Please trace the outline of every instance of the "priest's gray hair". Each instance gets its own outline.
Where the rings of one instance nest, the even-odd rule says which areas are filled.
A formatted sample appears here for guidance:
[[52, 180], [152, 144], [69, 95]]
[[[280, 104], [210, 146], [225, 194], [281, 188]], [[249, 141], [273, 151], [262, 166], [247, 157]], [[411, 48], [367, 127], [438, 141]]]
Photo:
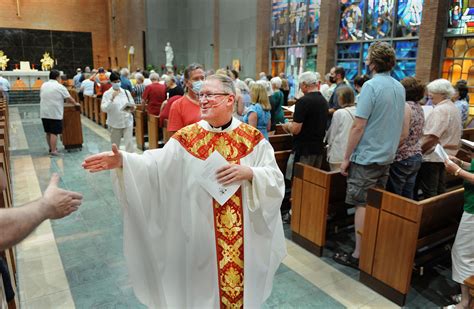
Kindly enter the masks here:
[[219, 81], [221, 85], [223, 92], [236, 95], [236, 92], [233, 80], [229, 77], [224, 75], [216, 74], [213, 75], [209, 76], [206, 79], [206, 81], [215, 80]]
[[448, 80], [444, 79], [436, 79], [428, 84], [426, 87], [428, 93], [431, 93], [443, 95], [446, 99], [450, 99], [454, 96], [455, 92], [455, 90], [452, 85]]
[[320, 80], [319, 76], [315, 72], [307, 71], [308, 72], [303, 72], [299, 77], [299, 83], [303, 83], [308, 86], [311, 85], [316, 85]]

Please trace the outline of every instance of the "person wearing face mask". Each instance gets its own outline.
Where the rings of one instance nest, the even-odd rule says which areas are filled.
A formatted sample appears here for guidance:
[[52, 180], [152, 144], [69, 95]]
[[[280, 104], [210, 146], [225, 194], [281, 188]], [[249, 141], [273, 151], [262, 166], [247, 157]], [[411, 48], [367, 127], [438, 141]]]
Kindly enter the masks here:
[[121, 88], [120, 74], [116, 72], [112, 72], [110, 76], [110, 80], [112, 87], [104, 93], [101, 103], [101, 110], [107, 114], [107, 121], [106, 123], [110, 132], [111, 143], [120, 146], [120, 142], [123, 136], [124, 140], [125, 148], [127, 152], [135, 152], [135, 148], [133, 138], [133, 116], [131, 112], [135, 109], [133, 107], [130, 109], [123, 109], [127, 105], [134, 106], [134, 100], [130, 92], [127, 90]]
[[199, 105], [198, 95], [201, 90], [205, 76], [203, 66], [194, 62], [186, 68], [184, 72], [184, 82], [186, 89], [185, 95], [174, 103], [170, 110], [167, 130], [171, 135], [175, 132], [188, 125], [198, 122], [201, 118], [201, 111]]
[[355, 217], [355, 234], [356, 244], [353, 253], [338, 252], [332, 257], [336, 262], [346, 266], [358, 268], [362, 236], [357, 231], [363, 231], [368, 188], [376, 186], [384, 188], [388, 180], [390, 164], [394, 161], [402, 131], [405, 107], [405, 90], [401, 83], [390, 76], [390, 72], [395, 65], [396, 61], [395, 51], [391, 45], [385, 42], [375, 42], [369, 48], [366, 63], [373, 74], [373, 78], [365, 83], [362, 89], [357, 103], [354, 120], [350, 131], [346, 149], [340, 169], [342, 174], [347, 177], [346, 204], [352, 205], [356, 208]]

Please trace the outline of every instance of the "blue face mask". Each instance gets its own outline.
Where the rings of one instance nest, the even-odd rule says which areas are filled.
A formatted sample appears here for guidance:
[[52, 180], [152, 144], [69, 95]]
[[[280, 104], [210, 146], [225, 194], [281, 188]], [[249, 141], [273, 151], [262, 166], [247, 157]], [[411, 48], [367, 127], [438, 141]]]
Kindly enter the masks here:
[[192, 88], [193, 92], [197, 94], [198, 92], [199, 94], [202, 88], [203, 82], [204, 81], [198, 80], [200, 81], [196, 81], [192, 83]]
[[121, 86], [121, 82], [117, 82], [119, 83], [112, 83], [112, 88], [115, 90], [119, 90]]

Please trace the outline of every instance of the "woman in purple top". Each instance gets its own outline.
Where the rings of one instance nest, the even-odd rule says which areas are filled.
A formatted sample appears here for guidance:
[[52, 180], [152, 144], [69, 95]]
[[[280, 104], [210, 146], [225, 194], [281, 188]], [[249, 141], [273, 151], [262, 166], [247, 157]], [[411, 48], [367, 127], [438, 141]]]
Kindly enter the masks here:
[[418, 80], [412, 77], [406, 77], [401, 82], [406, 91], [406, 101], [403, 129], [395, 159], [391, 165], [389, 179], [387, 185], [387, 190], [411, 199], [413, 199], [414, 188], [417, 174], [422, 162], [421, 139], [423, 135], [424, 119], [424, 115], [423, 110], [419, 102], [424, 97], [425, 87]]

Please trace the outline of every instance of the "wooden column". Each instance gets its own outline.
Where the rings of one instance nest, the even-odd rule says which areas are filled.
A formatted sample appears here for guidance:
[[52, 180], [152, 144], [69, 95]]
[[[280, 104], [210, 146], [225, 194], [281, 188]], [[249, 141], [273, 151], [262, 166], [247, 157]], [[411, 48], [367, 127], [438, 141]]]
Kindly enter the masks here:
[[269, 73], [270, 68], [269, 63], [269, 55], [271, 35], [271, 18], [272, 2], [268, 0], [257, 0], [256, 8], [257, 12], [257, 18], [256, 41], [256, 78], [258, 78], [259, 72], [265, 72]]
[[444, 34], [446, 30], [448, 19], [448, 14], [449, 0], [425, 0], [423, 7], [423, 21], [420, 27], [416, 71], [416, 77], [426, 83], [440, 77], [441, 59], [444, 51], [443, 46]]
[[317, 66], [317, 70], [321, 75], [322, 79], [336, 63], [336, 43], [338, 38], [339, 20], [339, 1], [329, 0], [321, 0], [320, 12], [325, 12], [320, 15], [320, 24], [318, 40]]

